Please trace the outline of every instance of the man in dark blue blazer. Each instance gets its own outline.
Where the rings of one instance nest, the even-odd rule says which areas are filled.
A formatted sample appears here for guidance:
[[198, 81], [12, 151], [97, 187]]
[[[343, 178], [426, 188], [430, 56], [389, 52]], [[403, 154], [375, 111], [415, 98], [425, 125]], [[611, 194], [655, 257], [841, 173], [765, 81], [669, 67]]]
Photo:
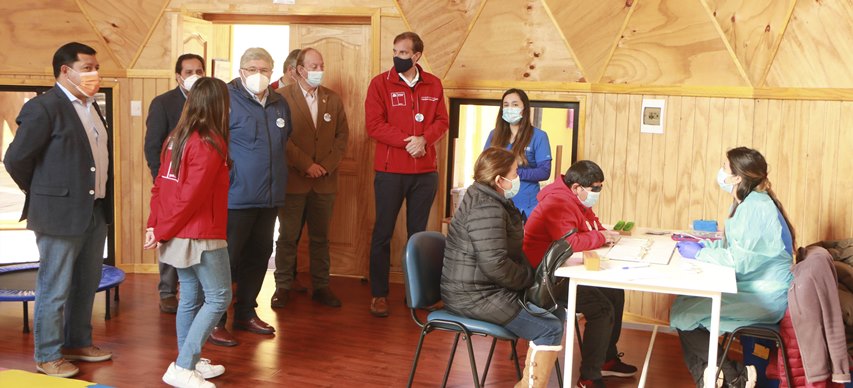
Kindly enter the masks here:
[[[155, 97], [150, 105], [146, 122], [147, 128], [144, 145], [145, 157], [153, 179], [157, 174], [160, 167], [160, 158], [163, 144], [180, 119], [186, 97], [196, 80], [205, 76], [205, 65], [204, 58], [195, 54], [184, 54], [178, 57], [175, 66], [175, 76], [178, 86], [174, 89]], [[172, 266], [158, 261], [160, 280], [158, 287], [160, 298], [159, 306], [162, 312], [173, 314], [177, 312], [177, 300], [178, 280], [176, 270]]]
[[107, 126], [94, 97], [101, 85], [95, 49], [73, 41], [57, 49], [52, 62], [56, 85], [43, 94], [27, 101], [17, 118], [18, 130], [4, 157], [5, 168], [26, 196], [21, 220], [27, 219], [27, 228], [35, 232], [40, 258], [36, 289], [34, 324], [35, 359], [38, 371], [52, 376], [71, 377], [80, 370], [68, 360], [92, 362], [108, 360], [112, 354], [93, 345], [91, 320], [94, 297], [101, 278], [107, 225], [112, 222], [111, 189], [111, 149]]

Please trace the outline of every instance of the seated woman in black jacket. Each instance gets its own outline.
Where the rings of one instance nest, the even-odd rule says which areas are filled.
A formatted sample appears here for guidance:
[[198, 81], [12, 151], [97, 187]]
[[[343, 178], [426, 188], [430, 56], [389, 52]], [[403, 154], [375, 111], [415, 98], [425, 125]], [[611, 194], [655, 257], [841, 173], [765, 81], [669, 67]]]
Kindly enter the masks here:
[[441, 284], [442, 298], [447, 309], [456, 314], [501, 325], [521, 338], [531, 340], [522, 380], [515, 387], [545, 387], [561, 346], [564, 325], [559, 318], [532, 304], [528, 305], [529, 310], [543, 314], [534, 315], [522, 308], [518, 301], [518, 294], [534, 283], [534, 270], [522, 251], [523, 229], [521, 214], [510, 199], [518, 192], [520, 182], [517, 172], [518, 161], [513, 153], [493, 146], [482, 153], [475, 164], [475, 183], [468, 188], [461, 204], [452, 220], [447, 238]]

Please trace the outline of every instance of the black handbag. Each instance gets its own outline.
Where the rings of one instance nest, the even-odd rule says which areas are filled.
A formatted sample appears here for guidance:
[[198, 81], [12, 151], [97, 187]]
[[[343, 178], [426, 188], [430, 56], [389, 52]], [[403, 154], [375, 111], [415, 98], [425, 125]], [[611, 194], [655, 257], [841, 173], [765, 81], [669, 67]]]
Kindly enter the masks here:
[[556, 278], [554, 272], [563, 265], [572, 256], [573, 252], [571, 245], [566, 239], [578, 230], [574, 228], [560, 238], [552, 242], [543, 257], [536, 270], [533, 285], [519, 295], [519, 302], [525, 310], [534, 315], [545, 315], [528, 309], [527, 302], [531, 303], [551, 313], [555, 311], [559, 306], [557, 297], [567, 295], [569, 279], [564, 277]]

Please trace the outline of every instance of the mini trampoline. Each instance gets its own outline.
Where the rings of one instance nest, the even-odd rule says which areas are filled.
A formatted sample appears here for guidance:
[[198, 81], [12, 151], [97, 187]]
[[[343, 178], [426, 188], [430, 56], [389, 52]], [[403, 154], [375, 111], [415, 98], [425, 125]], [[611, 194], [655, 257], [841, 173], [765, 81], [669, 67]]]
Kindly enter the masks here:
[[[29, 322], [28, 303], [35, 300], [35, 292], [37, 273], [40, 263], [19, 264], [0, 266], [0, 302], [23, 302], [23, 333], [29, 333]], [[102, 265], [102, 277], [97, 292], [106, 291], [105, 306], [105, 320], [110, 320], [110, 289], [115, 288], [114, 300], [119, 301], [119, 284], [125, 280], [125, 272], [113, 266]]]

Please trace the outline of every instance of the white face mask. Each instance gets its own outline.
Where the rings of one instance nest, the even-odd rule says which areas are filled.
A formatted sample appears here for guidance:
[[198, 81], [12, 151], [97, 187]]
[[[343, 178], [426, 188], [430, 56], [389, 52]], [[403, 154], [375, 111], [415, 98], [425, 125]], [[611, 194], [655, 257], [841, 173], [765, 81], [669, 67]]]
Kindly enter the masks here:
[[593, 192], [587, 191], [584, 187], [584, 190], [588, 192], [587, 193], [586, 199], [582, 200], [581, 201], [581, 202], [585, 207], [590, 208], [594, 206], [598, 201], [601, 193], [599, 192]]
[[260, 94], [266, 90], [270, 82], [268, 77], [259, 72], [244, 78], [244, 84], [249, 91], [256, 95]]
[[725, 172], [724, 168], [721, 167], [717, 174], [717, 182], [722, 190], [728, 193], [733, 193], [734, 185], [730, 183], [726, 183], [725, 181], [730, 175]]
[[195, 74], [193, 74], [185, 78], [181, 78], [183, 84], [183, 88], [188, 92], [192, 89], [193, 86], [201, 77]]
[[522, 108], [518, 107], [503, 107], [502, 119], [508, 123], [512, 125], [517, 124], [522, 118]]
[[307, 73], [306, 82], [311, 86], [316, 88], [317, 87], [321, 85], [323, 77], [324, 72], [322, 71], [307, 71]]
[[505, 189], [504, 194], [505, 198], [510, 199], [517, 195], [520, 189], [520, 178], [518, 175], [516, 178], [511, 180], [503, 177], [500, 178], [510, 182], [512, 186], [510, 189]]

